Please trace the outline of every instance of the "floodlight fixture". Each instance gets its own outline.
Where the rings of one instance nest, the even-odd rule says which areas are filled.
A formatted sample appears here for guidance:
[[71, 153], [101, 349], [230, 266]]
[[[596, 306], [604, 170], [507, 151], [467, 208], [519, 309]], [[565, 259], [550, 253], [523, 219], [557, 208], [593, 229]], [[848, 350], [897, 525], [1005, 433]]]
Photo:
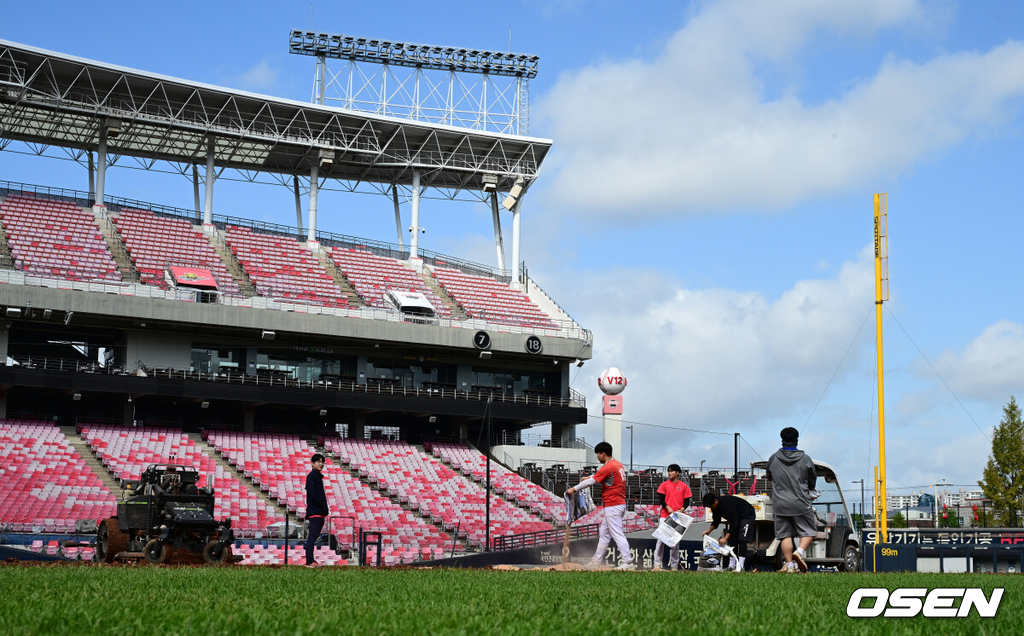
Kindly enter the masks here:
[[202, 401], [201, 406], [202, 409], [208, 409], [210, 405], [210, 402], [208, 401]]
[[22, 315], [22, 311], [20, 308], [12, 307], [8, 307], [5, 313], [8, 318], [18, 318]]
[[293, 54], [416, 68], [517, 77], [533, 78], [537, 75], [539, 56], [527, 54], [447, 47], [377, 39], [370, 39], [315, 31], [291, 30], [288, 51]]
[[106, 135], [111, 138], [115, 138], [120, 135], [122, 123], [120, 119], [113, 117], [106, 117], [104, 123], [106, 131]]
[[47, 308], [48, 309], [44, 309], [43, 314], [42, 313], [44, 319], [48, 319], [50, 318], [52, 314], [52, 310]]
[[479, 355], [479, 358], [483, 360], [487, 360], [491, 359], [492, 355], [492, 351], [481, 351]]
[[327, 409], [323, 408], [321, 408], [319, 412], [319, 414], [322, 418], [323, 417], [327, 415]]
[[73, 401], [80, 401], [82, 396], [81, 393], [75, 392], [72, 397], [73, 397]]
[[575, 363], [577, 367], [581, 367], [585, 365], [584, 364], [585, 361], [581, 359], [577, 359]]
[[428, 422], [432, 424], [436, 422], [437, 419], [436, 416], [431, 415], [428, 419]]
[[65, 313], [64, 322], [65, 326], [69, 325], [71, 321], [74, 314], [74, 312], [72, 311], [66, 311]]
[[498, 176], [493, 173], [483, 173], [482, 179], [483, 191], [489, 193], [498, 191]]
[[321, 148], [318, 153], [319, 165], [320, 168], [329, 168], [333, 166], [335, 155], [334, 150], [327, 148]]
[[271, 330], [262, 330], [262, 339], [267, 340], [274, 340], [276, 336], [275, 332]]

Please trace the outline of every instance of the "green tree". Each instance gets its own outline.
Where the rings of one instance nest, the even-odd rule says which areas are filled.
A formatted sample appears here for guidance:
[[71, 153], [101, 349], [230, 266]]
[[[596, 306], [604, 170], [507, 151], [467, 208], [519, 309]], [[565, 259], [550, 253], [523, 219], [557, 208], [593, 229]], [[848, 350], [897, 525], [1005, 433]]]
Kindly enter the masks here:
[[992, 452], [983, 473], [983, 479], [978, 482], [986, 497], [992, 501], [992, 521], [998, 526], [1017, 527], [1021, 525], [1021, 513], [1024, 502], [1024, 422], [1014, 396], [1011, 396], [1009, 403], [1003, 409], [1003, 417], [999, 425], [995, 427], [992, 439]]
[[939, 514], [938, 523], [939, 527], [952, 528], [960, 527], [960, 524], [958, 514], [959, 509], [955, 507], [953, 508], [948, 508], [945, 505]]
[[891, 528], [907, 528], [908, 526], [907, 520], [905, 518], [902, 513], [897, 512], [890, 521], [888, 525]]

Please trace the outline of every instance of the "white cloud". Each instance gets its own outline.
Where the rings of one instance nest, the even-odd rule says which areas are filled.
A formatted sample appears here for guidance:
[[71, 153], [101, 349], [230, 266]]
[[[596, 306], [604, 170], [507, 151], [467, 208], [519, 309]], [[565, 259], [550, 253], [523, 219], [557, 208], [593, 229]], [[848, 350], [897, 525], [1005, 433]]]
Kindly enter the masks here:
[[[630, 285], [608, 285], [608, 277], [595, 275], [577, 276], [581, 286], [568, 294], [568, 303], [597, 334], [594, 356], [575, 381], [575, 388], [587, 392], [592, 414], [601, 412], [596, 378], [606, 366], [618, 366], [630, 379], [625, 397], [629, 419], [655, 424], [726, 432], [741, 431], [748, 439], [764, 441], [760, 429], [766, 426], [772, 441], [778, 432], [777, 419], [789, 417], [816, 401], [863, 321], [873, 298], [873, 258], [867, 247], [856, 260], [844, 263], [831, 278], [800, 281], [774, 301], [757, 292], [720, 289], [694, 290], [679, 288], [675, 282], [651, 272], [619, 272], [614, 280], [628, 280]], [[656, 458], [682, 445], [732, 444], [732, 440], [690, 435], [662, 429], [643, 428], [644, 442]], [[590, 439], [601, 436], [600, 425], [595, 423], [582, 433]], [[855, 366], [852, 361], [843, 365], [843, 375]]]
[[599, 64], [563, 76], [534, 110], [557, 146], [549, 160], [555, 177], [549, 179], [557, 201], [596, 213], [665, 214], [672, 210], [724, 209], [738, 206], [781, 207], [901, 173], [970, 136], [990, 130], [1017, 113], [1024, 90], [1024, 43], [1011, 41], [985, 52], [943, 54], [921, 64], [888, 56], [871, 79], [837, 77], [831, 90], [838, 97], [817, 104], [805, 103], [791, 90], [767, 99], [757, 68], [766, 62], [783, 63], [798, 57], [810, 39], [820, 33], [861, 37], [901, 25], [919, 26], [931, 19], [919, 2], [890, 0], [836, 2], [727, 0], [707, 5], [674, 34], [659, 57], [651, 61], [631, 60]]
[[[873, 289], [873, 252], [866, 246], [854, 259], [837, 265], [827, 277], [798, 281], [775, 299], [757, 292], [722, 289], [686, 289], [661, 272], [617, 270], [613, 277], [594, 271], [573, 276], [575, 287], [556, 293], [596, 335], [594, 357], [580, 370], [572, 386], [586, 394], [592, 419], [576, 431], [593, 445], [603, 437], [596, 377], [608, 366], [618, 366], [628, 377], [624, 420], [640, 423], [634, 430], [634, 451], [637, 465], [677, 463], [694, 466], [706, 458], [709, 466], [730, 467], [733, 462], [733, 432], [741, 432], [740, 461], [744, 465], [777, 449], [779, 429], [789, 425], [801, 429], [801, 445], [814, 457], [834, 465], [844, 479], [870, 478], [870, 467], [877, 463], [877, 424], [874, 369]], [[944, 390], [929, 369], [930, 381], [916, 392], [896, 391], [889, 395], [887, 426], [889, 480], [892, 485], [917, 485], [945, 478], [957, 484], [973, 483], [979, 476], [991, 444], [956, 404], [937, 393]], [[962, 398], [993, 397], [994, 401], [970, 406], [979, 426], [988, 431], [1013, 379], [1022, 382], [1024, 326], [1002, 322], [990, 328], [961, 352], [944, 354], [936, 365]], [[629, 432], [624, 429], [619, 459], [629, 459]], [[894, 350], [888, 359], [890, 367], [914, 352]], [[960, 384], [969, 380], [998, 388], [972, 391]], [[890, 384], [906, 382], [906, 372], [895, 370]], [[660, 427], [674, 427], [719, 433], [689, 432]]]
[[[1008, 401], [1011, 394], [1024, 396], [1024, 324], [1004, 320], [988, 327], [961, 351], [946, 351], [935, 362], [935, 368], [960, 398], [988, 400], [1004, 403]], [[921, 369], [921, 373], [931, 374], [930, 370]]]
[[250, 91], [267, 91], [275, 86], [277, 79], [277, 70], [265, 59], [243, 73], [235, 80], [234, 84], [240, 89]]

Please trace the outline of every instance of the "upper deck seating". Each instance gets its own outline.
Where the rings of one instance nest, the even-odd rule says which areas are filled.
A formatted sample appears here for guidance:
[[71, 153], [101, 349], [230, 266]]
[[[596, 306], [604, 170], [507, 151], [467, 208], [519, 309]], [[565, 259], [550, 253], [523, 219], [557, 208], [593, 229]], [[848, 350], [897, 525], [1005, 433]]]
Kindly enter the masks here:
[[[426, 456], [403, 441], [362, 440], [330, 438], [325, 441], [325, 446], [372, 483], [416, 507], [436, 523], [443, 523], [446, 529], [456, 531], [461, 536], [465, 534], [471, 544], [482, 548], [486, 539], [484, 490], [464, 478], [434, 459]], [[491, 497], [491, 537], [513, 534], [551, 530], [552, 526], [498, 497]]]
[[72, 203], [20, 195], [10, 195], [0, 206], [0, 217], [5, 229], [16, 268], [30, 275], [88, 282], [121, 282], [121, 274], [100, 232], [93, 215]]
[[64, 434], [54, 424], [38, 421], [12, 420], [0, 420], [0, 494], [0, 522], [7, 524], [16, 532], [44, 531], [49, 532], [74, 532], [76, 520], [98, 520], [114, 515], [116, 498], [72, 447]]
[[451, 317], [451, 311], [448, 306], [425, 282], [417, 273], [394, 259], [378, 256], [368, 252], [354, 249], [336, 247], [331, 249], [331, 257], [367, 305], [371, 307], [386, 308], [390, 307], [385, 300], [385, 292], [392, 290], [421, 293], [430, 301], [438, 315], [444, 317]]
[[159, 217], [152, 212], [144, 210], [123, 209], [113, 220], [126, 246], [132, 261], [139, 273], [143, 283], [158, 286], [164, 289], [169, 287], [165, 277], [165, 272], [169, 266], [201, 267], [211, 270], [217, 280], [219, 291], [229, 295], [238, 295], [239, 288], [209, 241], [201, 232], [195, 231], [187, 220]]
[[226, 242], [249, 276], [260, 295], [332, 307], [344, 307], [349, 305], [343, 292], [338, 288], [320, 260], [308, 250], [303, 248], [296, 239], [284, 236], [256, 233], [245, 227], [227, 226]]
[[441, 286], [466, 312], [470, 317], [483, 319], [496, 323], [550, 329], [557, 329], [557, 325], [535, 304], [525, 294], [511, 289], [506, 285], [489, 277], [469, 275], [458, 270], [441, 267], [435, 267], [433, 271], [434, 276]]
[[[336, 534], [343, 548], [351, 544], [352, 525], [362, 530], [383, 532], [384, 558], [386, 563], [406, 562], [439, 556], [451, 543], [450, 539], [412, 513], [382, 496], [343, 469], [328, 456], [324, 472], [324, 483], [330, 509], [331, 534]], [[233, 432], [211, 432], [208, 439], [228, 461], [245, 472], [253, 481], [300, 517], [305, 517], [306, 495], [304, 489], [305, 479], [310, 470], [310, 458], [315, 451], [296, 435], [252, 434]]]
[[237, 536], [253, 536], [271, 524], [284, 521], [283, 517], [265, 502], [250, 492], [248, 488], [201, 449], [185, 434], [178, 429], [164, 428], [128, 428], [112, 426], [85, 426], [83, 436], [105, 464], [121, 479], [138, 480], [145, 468], [151, 464], [164, 463], [192, 466], [200, 472], [199, 486], [212, 485], [215, 492], [214, 516], [218, 519], [230, 518]]

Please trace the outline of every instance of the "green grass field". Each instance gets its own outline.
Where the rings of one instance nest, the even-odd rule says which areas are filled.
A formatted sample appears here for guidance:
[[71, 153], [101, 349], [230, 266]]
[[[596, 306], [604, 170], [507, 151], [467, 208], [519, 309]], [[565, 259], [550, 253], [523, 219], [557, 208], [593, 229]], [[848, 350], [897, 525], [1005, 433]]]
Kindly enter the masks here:
[[[1024, 578], [1019, 575], [835, 574], [786, 575], [772, 574], [446, 570], [404, 570], [337, 568], [310, 570], [299, 567], [139, 567], [1, 565], [0, 570], [0, 634], [92, 634], [169, 636], [176, 634], [525, 634], [594, 634], [621, 636], [628, 634], [763, 634], [777, 636], [796, 634], [1024, 634]], [[851, 593], [857, 587], [947, 587], [1006, 588], [997, 618], [935, 619], [849, 619], [844, 612]]]

